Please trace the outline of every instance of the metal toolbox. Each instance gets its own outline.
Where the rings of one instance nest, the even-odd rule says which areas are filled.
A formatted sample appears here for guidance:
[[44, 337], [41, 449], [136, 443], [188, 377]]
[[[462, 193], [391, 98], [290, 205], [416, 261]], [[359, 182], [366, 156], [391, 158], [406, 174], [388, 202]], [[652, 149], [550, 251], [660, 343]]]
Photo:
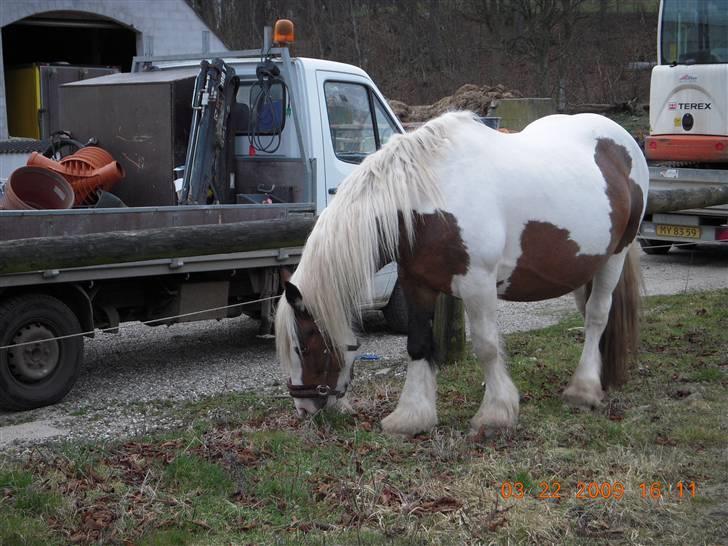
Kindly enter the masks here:
[[184, 163], [192, 115], [191, 100], [196, 75], [199, 71], [198, 66], [171, 70], [115, 74], [68, 84], [61, 87], [62, 110], [60, 118], [62, 128], [71, 132], [76, 139], [82, 141], [96, 136], [100, 146], [108, 151], [125, 169], [126, 177], [111, 190], [128, 206], [163, 206], [176, 205], [176, 196], [173, 181], [175, 167]]

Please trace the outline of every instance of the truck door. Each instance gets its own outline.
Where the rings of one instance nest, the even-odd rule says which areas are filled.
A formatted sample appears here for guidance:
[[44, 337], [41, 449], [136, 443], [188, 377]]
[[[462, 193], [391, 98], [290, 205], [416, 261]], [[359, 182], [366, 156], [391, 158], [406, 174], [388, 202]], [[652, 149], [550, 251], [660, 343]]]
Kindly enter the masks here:
[[368, 79], [352, 74], [324, 71], [317, 71], [317, 77], [319, 100], [321, 105], [323, 153], [326, 190], [326, 204], [330, 202], [339, 184], [366, 156], [380, 148], [393, 134], [401, 131]]

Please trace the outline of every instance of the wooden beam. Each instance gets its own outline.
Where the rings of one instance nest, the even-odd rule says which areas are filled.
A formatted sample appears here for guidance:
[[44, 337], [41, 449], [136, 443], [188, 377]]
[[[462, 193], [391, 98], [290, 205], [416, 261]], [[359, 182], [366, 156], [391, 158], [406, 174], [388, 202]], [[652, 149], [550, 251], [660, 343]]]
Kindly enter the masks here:
[[658, 213], [720, 205], [728, 203], [728, 185], [715, 186], [685, 189], [650, 189], [648, 195], [646, 213]]
[[466, 355], [466, 343], [464, 306], [461, 300], [452, 296], [441, 294], [438, 298], [435, 309], [435, 315], [433, 325], [433, 334], [435, 346], [435, 361], [440, 365], [448, 365], [463, 360]]
[[0, 274], [16, 273], [52, 269], [60, 269], [189, 256], [199, 256], [302, 246], [316, 221], [315, 217], [294, 217], [294, 218], [222, 224], [149, 229], [137, 231], [120, 231], [85, 235], [32, 238], [0, 242]]

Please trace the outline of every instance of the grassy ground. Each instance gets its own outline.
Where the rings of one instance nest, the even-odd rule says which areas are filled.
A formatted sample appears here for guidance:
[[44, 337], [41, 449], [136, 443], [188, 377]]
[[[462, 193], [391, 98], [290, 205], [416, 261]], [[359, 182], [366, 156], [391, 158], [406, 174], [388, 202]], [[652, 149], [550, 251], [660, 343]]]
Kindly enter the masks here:
[[639, 109], [633, 113], [627, 112], [623, 112], [611, 114], [608, 116], [619, 124], [635, 137], [639, 142], [643, 141], [644, 137], [650, 134], [649, 119], [649, 114], [647, 111]]
[[351, 416], [324, 414], [304, 423], [294, 418], [290, 400], [237, 395], [207, 400], [187, 407], [188, 428], [167, 435], [108, 445], [62, 445], [39, 449], [21, 461], [0, 463], [0, 544], [52, 544], [85, 543], [160, 545], [187, 544], [474, 544], [503, 543], [718, 544], [728, 538], [728, 396], [728, 291], [650, 298], [645, 314], [642, 353], [627, 387], [611, 394], [602, 411], [587, 414], [566, 408], [558, 398], [578, 356], [581, 334], [577, 317], [545, 330], [508, 336], [507, 343], [513, 374], [523, 396], [518, 429], [488, 440], [472, 441], [463, 434], [481, 399], [481, 374], [473, 360], [440, 371], [439, 425], [433, 433], [406, 440], [382, 436], [377, 422], [394, 407], [402, 381], [390, 378], [357, 387], [358, 413]]

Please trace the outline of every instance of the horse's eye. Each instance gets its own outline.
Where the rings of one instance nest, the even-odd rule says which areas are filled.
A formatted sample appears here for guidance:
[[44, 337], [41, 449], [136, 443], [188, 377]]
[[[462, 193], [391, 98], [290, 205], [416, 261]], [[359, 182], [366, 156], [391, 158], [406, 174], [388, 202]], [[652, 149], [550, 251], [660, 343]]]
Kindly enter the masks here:
[[301, 354], [306, 354], [309, 352], [309, 348], [306, 346], [304, 345], [299, 348], [300, 347], [296, 347], [295, 350], [296, 354], [300, 357], [303, 355]]

